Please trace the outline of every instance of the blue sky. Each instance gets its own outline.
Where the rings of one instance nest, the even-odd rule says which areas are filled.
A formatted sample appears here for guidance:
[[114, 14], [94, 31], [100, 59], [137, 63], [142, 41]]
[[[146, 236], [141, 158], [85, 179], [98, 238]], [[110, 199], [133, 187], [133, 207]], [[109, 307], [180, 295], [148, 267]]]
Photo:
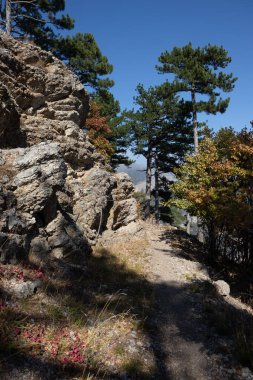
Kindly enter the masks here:
[[249, 121], [253, 119], [253, 30], [252, 26], [253, 6], [253, 0], [214, 0], [210, 1], [198, 0], [182, 0], [178, 1], [160, 0], [127, 0], [95, 0], [91, 1], [79, 0], [66, 0], [66, 10], [76, 21], [74, 32], [89, 32], [93, 34], [102, 52], [114, 66], [112, 77], [116, 82], [112, 92], [120, 102], [122, 108], [132, 108], [135, 89], [138, 83], [143, 83], [145, 87], [158, 84], [165, 80], [169, 76], [156, 74], [155, 66], [158, 62], [159, 55], [165, 50], [170, 50], [175, 46], [182, 46], [190, 42], [196, 47], [205, 45], [209, 43], [223, 45], [233, 59], [228, 70], [238, 77], [235, 89], [230, 95], [231, 103], [225, 114], [213, 116], [204, 115], [201, 120], [208, 120], [208, 125], [216, 130], [221, 127], [231, 125], [237, 130], [249, 125]]

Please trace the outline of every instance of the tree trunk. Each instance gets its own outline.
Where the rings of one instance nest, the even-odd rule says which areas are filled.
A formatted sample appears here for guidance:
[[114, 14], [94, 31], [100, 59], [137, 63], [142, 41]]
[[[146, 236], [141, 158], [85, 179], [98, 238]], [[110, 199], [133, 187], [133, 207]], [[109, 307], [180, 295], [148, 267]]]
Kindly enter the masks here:
[[186, 226], [187, 230], [187, 234], [190, 235], [191, 233], [191, 217], [189, 213], [187, 213], [187, 225]]
[[152, 175], [151, 171], [152, 159], [152, 151], [151, 146], [148, 146], [148, 150], [146, 158], [147, 162], [146, 175], [146, 185], [145, 204], [145, 218], [148, 218], [150, 215], [150, 211], [151, 193], [151, 179]]
[[11, 0], [6, 0], [6, 33], [9, 37], [11, 34]]
[[192, 108], [193, 110], [193, 124], [194, 142], [194, 150], [196, 154], [198, 151], [198, 138], [197, 121], [196, 103], [195, 90], [195, 88], [193, 87], [191, 91]]
[[159, 223], [159, 188], [159, 175], [158, 162], [157, 151], [155, 154], [155, 174], [154, 172], [155, 180], [155, 217], [156, 223]]
[[[193, 87], [191, 91], [192, 108], [193, 116], [193, 125], [194, 143], [194, 150], [195, 154], [198, 153], [198, 137], [197, 120], [196, 101], [195, 87]], [[198, 217], [196, 221], [197, 225], [197, 237], [199, 241], [202, 241], [202, 232], [199, 219]]]

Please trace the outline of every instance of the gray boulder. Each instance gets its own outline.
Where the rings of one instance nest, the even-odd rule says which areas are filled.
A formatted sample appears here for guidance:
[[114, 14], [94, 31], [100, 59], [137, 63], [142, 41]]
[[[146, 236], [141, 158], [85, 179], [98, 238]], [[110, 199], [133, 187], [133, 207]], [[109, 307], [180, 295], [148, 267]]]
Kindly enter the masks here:
[[28, 297], [33, 295], [42, 285], [42, 281], [38, 280], [34, 280], [36, 281], [28, 281], [19, 283], [11, 284], [10, 282], [9, 287], [9, 291], [13, 294], [18, 298], [28, 298]]

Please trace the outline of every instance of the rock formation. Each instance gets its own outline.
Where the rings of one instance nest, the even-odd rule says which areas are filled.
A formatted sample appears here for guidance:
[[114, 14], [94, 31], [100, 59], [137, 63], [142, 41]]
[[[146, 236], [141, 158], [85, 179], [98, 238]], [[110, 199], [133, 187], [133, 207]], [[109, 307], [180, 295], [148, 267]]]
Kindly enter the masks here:
[[105, 230], [115, 230], [137, 219], [136, 202], [132, 197], [133, 186], [127, 174], [115, 174], [89, 141], [83, 129], [89, 106], [89, 97], [79, 80], [63, 63], [48, 53], [33, 45], [25, 44], [8, 37], [0, 31], [0, 217], [0, 258], [4, 263], [27, 259], [41, 265], [49, 259], [82, 264], [91, 246]]

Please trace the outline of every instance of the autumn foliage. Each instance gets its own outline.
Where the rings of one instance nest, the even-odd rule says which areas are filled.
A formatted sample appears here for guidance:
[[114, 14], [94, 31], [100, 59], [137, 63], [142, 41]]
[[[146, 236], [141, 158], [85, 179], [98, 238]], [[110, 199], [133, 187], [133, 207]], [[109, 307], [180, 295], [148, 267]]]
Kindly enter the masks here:
[[197, 154], [186, 158], [186, 163], [180, 167], [177, 173], [179, 180], [173, 186], [174, 197], [171, 202], [182, 208], [187, 209], [191, 214], [199, 217], [202, 222], [206, 235], [210, 255], [214, 258], [227, 258], [239, 263], [244, 262], [253, 263], [253, 156], [253, 131], [245, 129], [238, 133], [231, 128], [219, 130], [215, 136], [204, 139]]
[[108, 160], [114, 152], [114, 150], [107, 137], [112, 133], [111, 129], [108, 124], [108, 116], [101, 116], [100, 106], [96, 102], [92, 101], [90, 105], [90, 111], [87, 119], [86, 120], [85, 128], [88, 130], [88, 135], [90, 139], [93, 144], [102, 155]]

